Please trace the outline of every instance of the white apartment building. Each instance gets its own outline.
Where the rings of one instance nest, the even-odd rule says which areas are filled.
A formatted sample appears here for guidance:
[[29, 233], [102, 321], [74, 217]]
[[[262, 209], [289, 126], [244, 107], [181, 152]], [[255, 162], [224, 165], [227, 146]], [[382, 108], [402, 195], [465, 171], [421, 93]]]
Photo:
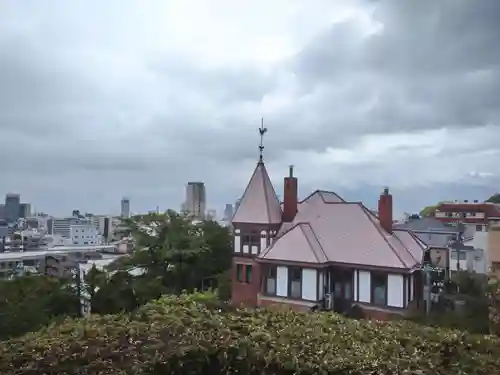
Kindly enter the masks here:
[[92, 223], [84, 223], [80, 224], [76, 224], [70, 225], [70, 237], [73, 245], [77, 245], [81, 246], [86, 245], [100, 245], [102, 242], [102, 237], [99, 233], [97, 227]]
[[76, 225], [82, 223], [82, 219], [80, 219], [76, 217], [66, 217], [64, 218], [53, 218], [52, 221], [52, 233], [49, 234], [52, 234], [59, 235], [65, 238], [71, 238], [71, 236], [70, 229], [71, 225]]

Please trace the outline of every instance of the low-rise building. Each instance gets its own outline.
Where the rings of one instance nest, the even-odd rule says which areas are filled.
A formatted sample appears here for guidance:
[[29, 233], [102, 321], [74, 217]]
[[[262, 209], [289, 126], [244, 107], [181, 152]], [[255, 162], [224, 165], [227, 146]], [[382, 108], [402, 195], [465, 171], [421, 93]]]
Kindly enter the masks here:
[[394, 227], [409, 230], [423, 242], [427, 245], [431, 254], [431, 258], [434, 265], [450, 271], [464, 270], [484, 274], [488, 273], [489, 267], [487, 237], [489, 232], [477, 231], [475, 227], [470, 225], [465, 225], [462, 235], [463, 245], [468, 250], [457, 250], [449, 247], [456, 240], [458, 235], [457, 226], [452, 223], [444, 222], [433, 217], [422, 218], [414, 216], [401, 223], [395, 224]]
[[345, 311], [356, 305], [362, 308], [367, 316], [384, 319], [390, 315], [405, 313], [409, 306], [422, 301], [423, 296], [421, 267], [426, 246], [411, 231], [393, 228], [392, 196], [386, 188], [380, 196], [377, 217], [360, 202], [348, 202], [333, 192], [317, 190], [301, 201], [297, 200], [298, 181], [290, 167], [290, 175], [284, 179], [284, 202], [280, 204], [262, 159], [258, 162], [232, 219], [234, 231], [234, 249], [232, 279], [232, 301], [237, 304], [260, 306], [276, 304], [285, 304], [295, 309], [306, 310], [319, 305], [338, 311]]
[[49, 249], [34, 251], [12, 252], [6, 252], [0, 253], [0, 278], [6, 278], [16, 273], [16, 271], [25, 267], [33, 267], [40, 273], [45, 273], [47, 266], [47, 259], [53, 259], [58, 265], [55, 274], [61, 276], [64, 272], [62, 265], [71, 260], [80, 260], [91, 259], [97, 255], [107, 251], [114, 251], [115, 245], [100, 245], [98, 246], [67, 246], [69, 247], [60, 246]]
[[79, 224], [74, 224], [70, 225], [70, 238], [73, 245], [77, 245], [81, 246], [88, 245], [100, 245], [102, 242], [102, 238], [98, 231], [96, 227], [93, 223], [83, 223]]

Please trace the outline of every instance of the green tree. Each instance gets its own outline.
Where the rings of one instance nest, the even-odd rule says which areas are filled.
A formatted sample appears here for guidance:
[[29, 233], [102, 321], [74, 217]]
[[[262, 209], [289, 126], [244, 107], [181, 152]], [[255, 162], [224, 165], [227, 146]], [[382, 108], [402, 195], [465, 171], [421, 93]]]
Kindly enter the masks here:
[[105, 280], [96, 290], [91, 299], [91, 312], [97, 314], [111, 314], [121, 312], [130, 312], [140, 305], [134, 289], [134, 280], [132, 275], [126, 271], [118, 271]]
[[24, 334], [31, 331], [35, 331], [56, 319], [67, 316], [76, 316], [78, 313], [78, 300], [68, 281], [52, 277], [40, 275], [28, 275], [26, 276], [16, 277], [10, 280], [0, 280], [0, 338], [3, 339]]
[[424, 207], [420, 212], [419, 215], [422, 217], [429, 217], [434, 216], [434, 214], [439, 204], [435, 205], [433, 205]]
[[232, 258], [233, 248], [231, 235], [227, 227], [223, 227], [218, 223], [214, 221], [203, 221], [200, 225], [208, 250], [200, 254], [200, 257], [194, 265], [196, 280], [194, 280], [195, 284], [201, 289], [205, 287], [216, 287], [225, 282], [225, 275], [230, 268], [232, 263]]
[[92, 302], [99, 291], [102, 288], [107, 284], [107, 276], [106, 272], [99, 269], [94, 264], [90, 270], [84, 275], [82, 286], [82, 294], [87, 301], [91, 306], [91, 312], [92, 310]]
[[[164, 294], [178, 294], [185, 290], [191, 293], [195, 290], [220, 287], [220, 294], [226, 300], [230, 294], [228, 272], [231, 266], [232, 252], [232, 242], [229, 230], [214, 221], [195, 222], [188, 215], [169, 210], [163, 214], [151, 213], [144, 215], [137, 215], [122, 222], [122, 231], [134, 238], [135, 250], [130, 256], [113, 265], [112, 269], [127, 273], [129, 277], [113, 276], [96, 294], [92, 303], [93, 312], [108, 311], [109, 308], [125, 309], [130, 308], [110, 301], [121, 293], [134, 296], [135, 300], [129, 305], [141, 305]], [[123, 284], [111, 286], [120, 280]], [[105, 308], [98, 307], [101, 303], [106, 304]]]
[[484, 202], [488, 202], [493, 203], [500, 204], [500, 193], [495, 193]]
[[122, 270], [140, 269], [145, 272], [136, 279], [143, 281], [147, 280], [162, 287], [161, 292], [179, 293], [183, 290], [191, 290], [195, 288], [196, 280], [199, 276], [196, 271], [203, 254], [210, 251], [201, 225], [194, 223], [189, 217], [179, 214], [172, 210], [169, 210], [163, 214], [151, 213], [124, 220], [124, 224], [133, 237], [136, 247], [128, 262], [122, 266]]

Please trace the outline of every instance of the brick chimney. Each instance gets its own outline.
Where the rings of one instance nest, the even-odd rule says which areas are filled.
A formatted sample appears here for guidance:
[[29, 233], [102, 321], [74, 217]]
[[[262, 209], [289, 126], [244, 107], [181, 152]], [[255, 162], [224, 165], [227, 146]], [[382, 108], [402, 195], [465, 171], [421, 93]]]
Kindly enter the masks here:
[[381, 225], [388, 233], [392, 233], [393, 229], [393, 209], [392, 196], [389, 192], [389, 188], [385, 188], [380, 196], [378, 204], [378, 208], [379, 220]]
[[298, 202], [298, 183], [297, 178], [293, 176], [293, 166], [289, 166], [289, 176], [284, 178], [284, 199], [282, 220], [285, 222], [292, 222], [294, 219], [297, 212]]

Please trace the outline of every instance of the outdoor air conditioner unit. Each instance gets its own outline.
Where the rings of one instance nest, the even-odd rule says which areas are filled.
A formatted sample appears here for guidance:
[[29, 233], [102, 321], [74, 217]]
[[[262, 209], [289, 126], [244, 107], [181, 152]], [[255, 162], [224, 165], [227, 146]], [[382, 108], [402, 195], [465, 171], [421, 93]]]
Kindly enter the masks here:
[[329, 293], [327, 294], [325, 294], [325, 308], [329, 310], [333, 310], [333, 294]]

